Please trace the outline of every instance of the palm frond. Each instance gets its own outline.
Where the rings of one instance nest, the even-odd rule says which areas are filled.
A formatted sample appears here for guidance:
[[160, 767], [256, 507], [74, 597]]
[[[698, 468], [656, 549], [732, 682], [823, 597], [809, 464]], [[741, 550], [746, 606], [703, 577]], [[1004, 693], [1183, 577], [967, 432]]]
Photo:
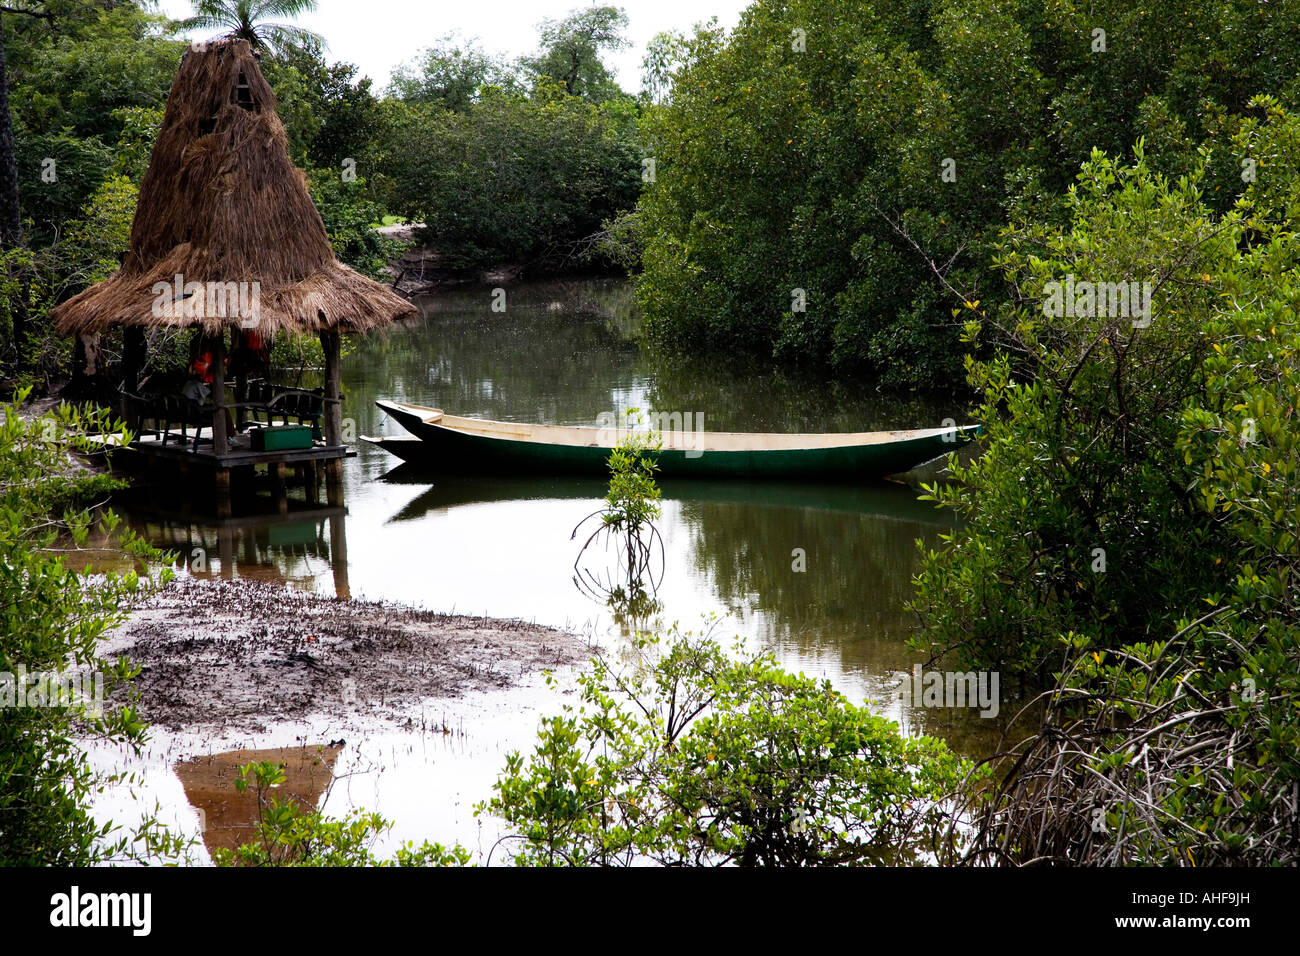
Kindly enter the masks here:
[[259, 20], [264, 17], [273, 17], [294, 18], [307, 13], [315, 12], [318, 4], [317, 0], [253, 0], [251, 14], [253, 18]]
[[186, 19], [179, 21], [179, 27], [183, 30], [191, 30], [198, 29], [202, 30], [228, 28], [231, 24], [225, 20], [211, 15], [203, 14], [197, 14]]
[[326, 44], [323, 37], [307, 29], [290, 24], [276, 23], [261, 23], [255, 28], [261, 40], [277, 55], [281, 55], [291, 48], [297, 46], [303, 46], [313, 42], [319, 43], [323, 48]]
[[265, 18], [273, 16], [291, 18], [317, 10], [317, 0], [193, 0], [195, 15], [181, 22], [182, 29], [204, 29], [225, 30], [225, 36], [238, 36], [247, 40], [256, 48], [265, 48], [278, 57], [294, 46], [315, 42], [325, 47], [325, 40], [314, 32], [289, 23], [277, 22], [266, 22]]

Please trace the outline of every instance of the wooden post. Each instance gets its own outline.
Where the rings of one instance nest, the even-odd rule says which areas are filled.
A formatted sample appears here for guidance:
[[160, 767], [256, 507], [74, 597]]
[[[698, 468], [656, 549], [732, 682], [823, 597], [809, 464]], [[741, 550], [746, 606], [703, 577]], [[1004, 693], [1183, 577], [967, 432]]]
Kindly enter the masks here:
[[[228, 453], [228, 439], [225, 379], [225, 330], [221, 328], [212, 340], [213, 378], [211, 395], [214, 407], [212, 432], [214, 453], [220, 458]], [[227, 489], [229, 477], [227, 473]]]
[[[139, 391], [139, 376], [146, 358], [147, 348], [144, 329], [138, 326], [128, 326], [124, 329], [122, 366], [123, 374], [123, 391], [134, 394]], [[134, 431], [137, 425], [135, 403], [124, 394], [122, 398], [122, 419]]]
[[341, 384], [341, 335], [337, 330], [322, 330], [319, 335], [325, 357], [324, 416], [324, 436], [327, 445], [337, 446], [342, 444]]
[[342, 459], [337, 458], [327, 461], [325, 466], [327, 502], [330, 507], [341, 507], [343, 503]]
[[319, 485], [317, 473], [317, 466], [315, 461], [305, 461], [301, 463], [300, 476], [302, 482], [307, 503], [313, 505], [319, 505]]
[[246, 410], [243, 403], [247, 401], [248, 394], [247, 371], [247, 359], [248, 353], [243, 330], [232, 330], [231, 349], [238, 361], [235, 377], [235, 399], [239, 406], [236, 410], [235, 419], [236, 434], [244, 427], [246, 416]]
[[99, 333], [77, 334], [74, 338], [74, 353], [71, 380], [67, 392], [78, 397], [88, 396], [97, 391], [98, 379], [100, 375], [100, 359], [101, 341]]
[[231, 469], [218, 467], [213, 472], [214, 478], [216, 505], [218, 517], [223, 518], [230, 518], [232, 513], [231, 488]]
[[288, 502], [286, 478], [286, 463], [281, 461], [272, 463], [269, 467], [271, 473], [273, 494], [277, 507], [278, 512], [282, 515], [287, 514], [288, 508]]
[[350, 599], [350, 592], [345, 524], [345, 515], [335, 514], [328, 519], [330, 531], [330, 559], [333, 575], [336, 597], [343, 599]]
[[234, 531], [228, 527], [218, 528], [219, 556], [221, 564], [221, 577], [228, 580], [234, 577], [235, 554], [234, 543]]
[[310, 505], [315, 505], [316, 480], [312, 473], [316, 466], [316, 462], [298, 462], [298, 481], [303, 487], [303, 499]]
[[[325, 357], [324, 422], [324, 436], [326, 445], [334, 447], [343, 445], [341, 403], [341, 334], [336, 330], [322, 330], [319, 334]], [[325, 466], [328, 504], [333, 507], [342, 506], [342, 458], [335, 458], [327, 461]]]

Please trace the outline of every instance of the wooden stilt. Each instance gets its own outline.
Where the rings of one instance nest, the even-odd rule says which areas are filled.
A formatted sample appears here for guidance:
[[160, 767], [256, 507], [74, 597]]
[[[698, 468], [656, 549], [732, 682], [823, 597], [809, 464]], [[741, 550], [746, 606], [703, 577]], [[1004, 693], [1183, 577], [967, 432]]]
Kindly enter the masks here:
[[229, 518], [232, 513], [231, 490], [231, 469], [217, 467], [214, 471], [214, 479], [217, 514], [222, 518]]
[[228, 438], [225, 377], [225, 333], [223, 328], [211, 339], [213, 363], [212, 401], [214, 406], [213, 415], [213, 439], [214, 453], [220, 457], [228, 452]]
[[287, 514], [288, 508], [288, 502], [286, 478], [286, 466], [284, 462], [274, 462], [270, 467], [273, 493], [279, 514]]
[[305, 500], [308, 504], [315, 505], [320, 504], [319, 470], [317, 463], [312, 461], [302, 463], [301, 477]]
[[327, 445], [337, 446], [342, 444], [341, 383], [341, 334], [336, 331], [322, 331], [319, 335], [325, 357], [325, 376], [323, 422], [324, 437]]
[[330, 534], [330, 557], [336, 596], [342, 599], [350, 599], [350, 587], [348, 575], [348, 562], [344, 515], [338, 514], [329, 518]]
[[234, 556], [235, 552], [234, 545], [234, 531], [228, 528], [219, 528], [218, 533], [218, 539], [219, 555], [221, 563], [221, 576], [225, 579], [234, 579]]
[[326, 462], [325, 467], [327, 495], [327, 501], [330, 507], [339, 507], [343, 505], [342, 459], [333, 459]]
[[123, 332], [123, 354], [122, 359], [123, 381], [123, 391], [121, 415], [127, 426], [134, 431], [138, 425], [136, 418], [136, 404], [126, 394], [137, 394], [139, 389], [139, 377], [147, 356], [147, 347], [144, 328], [137, 326], [127, 326]]
[[244, 405], [248, 397], [247, 366], [247, 358], [248, 352], [245, 346], [242, 330], [232, 330], [231, 348], [236, 357], [238, 362], [235, 375], [235, 398], [237, 405], [235, 413], [235, 429], [237, 433], [243, 430], [247, 415]]
[[[342, 446], [341, 381], [341, 334], [336, 331], [321, 331], [319, 335], [325, 357], [324, 432], [325, 443], [330, 446]], [[343, 504], [342, 482], [342, 459], [327, 461], [325, 468], [328, 504], [333, 508]]]

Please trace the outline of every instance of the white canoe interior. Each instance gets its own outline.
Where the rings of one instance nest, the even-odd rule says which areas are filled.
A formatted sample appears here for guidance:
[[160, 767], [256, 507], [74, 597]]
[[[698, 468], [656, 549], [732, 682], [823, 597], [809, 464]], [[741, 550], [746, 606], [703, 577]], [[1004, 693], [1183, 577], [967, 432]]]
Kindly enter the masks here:
[[[665, 450], [701, 451], [749, 451], [813, 449], [881, 444], [952, 435], [972, 426], [908, 430], [850, 433], [741, 433], [697, 431], [665, 431], [661, 433]], [[512, 423], [447, 415], [442, 410], [400, 402], [384, 401], [376, 404], [415, 416], [425, 423], [480, 437], [582, 447], [612, 447], [628, 433], [625, 429]]]

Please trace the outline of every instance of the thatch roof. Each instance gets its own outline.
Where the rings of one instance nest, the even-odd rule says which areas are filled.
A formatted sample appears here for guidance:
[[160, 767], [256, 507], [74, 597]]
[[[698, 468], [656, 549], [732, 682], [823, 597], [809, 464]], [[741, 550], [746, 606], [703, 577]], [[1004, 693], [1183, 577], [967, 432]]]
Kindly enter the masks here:
[[[60, 334], [98, 332], [114, 325], [162, 326], [255, 327], [263, 332], [335, 330], [363, 332], [415, 315], [415, 308], [398, 294], [335, 261], [322, 220], [309, 195], [305, 175], [289, 159], [285, 129], [276, 112], [276, 101], [246, 40], [231, 39], [193, 47], [184, 56], [171, 88], [159, 136], [142, 183], [127, 253], [118, 272], [57, 307], [53, 313]], [[237, 288], [244, 293], [244, 312], [222, 297], [238, 298]], [[193, 282], [185, 296], [162, 291], [163, 285], [180, 290]], [[248, 313], [256, 302], [256, 322]]]

